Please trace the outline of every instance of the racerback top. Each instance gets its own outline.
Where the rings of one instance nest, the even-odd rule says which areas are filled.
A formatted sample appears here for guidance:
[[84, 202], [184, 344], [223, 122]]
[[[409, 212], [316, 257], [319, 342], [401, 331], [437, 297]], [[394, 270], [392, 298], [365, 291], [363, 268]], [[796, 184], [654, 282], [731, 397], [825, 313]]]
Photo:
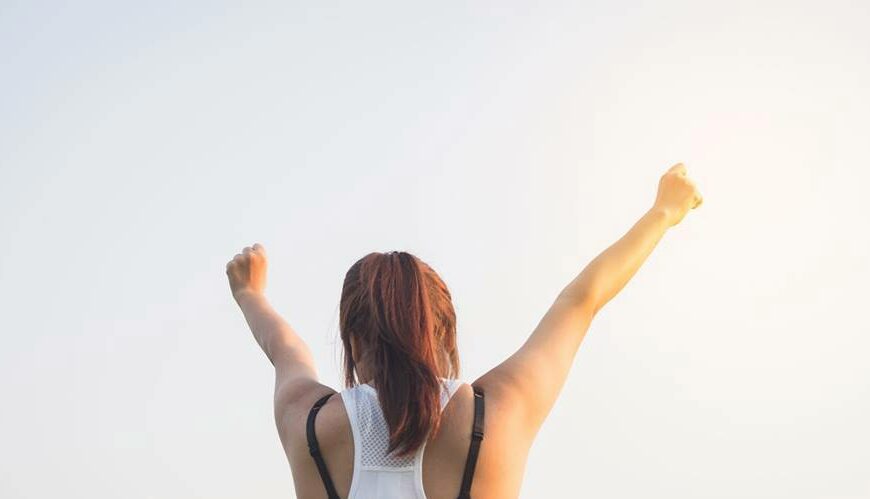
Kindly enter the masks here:
[[[426, 442], [412, 455], [400, 457], [387, 453], [389, 438], [389, 429], [379, 403], [376, 389], [368, 384], [361, 384], [341, 391], [341, 396], [351, 425], [354, 444], [354, 459], [353, 474], [348, 499], [427, 499], [423, 488], [422, 473], [422, 463]], [[441, 411], [445, 408], [451, 397], [464, 382], [460, 380], [442, 378]]]

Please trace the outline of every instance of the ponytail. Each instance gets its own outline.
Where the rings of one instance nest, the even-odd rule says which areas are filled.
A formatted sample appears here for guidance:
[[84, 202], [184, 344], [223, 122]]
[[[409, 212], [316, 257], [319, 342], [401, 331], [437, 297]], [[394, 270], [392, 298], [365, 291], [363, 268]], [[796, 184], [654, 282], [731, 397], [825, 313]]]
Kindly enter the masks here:
[[401, 456], [415, 452], [440, 426], [441, 404], [441, 377], [456, 377], [459, 369], [455, 338], [455, 316], [449, 292], [443, 282], [430, 267], [409, 253], [392, 251], [388, 253], [371, 253], [354, 264], [345, 277], [340, 309], [340, 327], [344, 350], [345, 384], [352, 387], [359, 382], [358, 362], [365, 365], [369, 379], [376, 389], [390, 433], [388, 451]]

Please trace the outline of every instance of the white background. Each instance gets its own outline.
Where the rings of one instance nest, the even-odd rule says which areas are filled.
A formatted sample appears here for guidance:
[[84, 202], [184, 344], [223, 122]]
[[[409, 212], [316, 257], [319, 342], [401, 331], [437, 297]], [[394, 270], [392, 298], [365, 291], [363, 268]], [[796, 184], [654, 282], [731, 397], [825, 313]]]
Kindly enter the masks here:
[[704, 196], [704, 204], [667, 234], [634, 279], [595, 319], [562, 393], [531, 451], [522, 498], [865, 498], [870, 496], [870, 375], [866, 285], [870, 280], [866, 190], [870, 176], [870, 8], [866, 2], [441, 2], [244, 3], [112, 2], [44, 3], [0, 2], [0, 405], [0, 496], [7, 498], [293, 498], [292, 481], [272, 420], [272, 371], [229, 294], [224, 264], [246, 245], [262, 242], [271, 256], [268, 297], [312, 347], [324, 381], [339, 389], [338, 299], [344, 272], [368, 251], [408, 250], [436, 268], [454, 293], [464, 378], [475, 379], [520, 346], [562, 287], [637, 220], [653, 202], [659, 175], [682, 160]]

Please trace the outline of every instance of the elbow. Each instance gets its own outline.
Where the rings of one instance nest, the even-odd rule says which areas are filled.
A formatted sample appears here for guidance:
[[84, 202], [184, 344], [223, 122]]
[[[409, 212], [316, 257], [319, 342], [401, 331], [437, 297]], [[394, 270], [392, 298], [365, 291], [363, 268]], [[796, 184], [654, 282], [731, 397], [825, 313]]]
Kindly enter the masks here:
[[594, 287], [590, 286], [584, 286], [576, 288], [567, 288], [561, 292], [558, 299], [566, 302], [574, 306], [588, 310], [590, 314], [594, 316], [600, 309], [603, 305], [601, 298], [601, 294], [596, 291]]

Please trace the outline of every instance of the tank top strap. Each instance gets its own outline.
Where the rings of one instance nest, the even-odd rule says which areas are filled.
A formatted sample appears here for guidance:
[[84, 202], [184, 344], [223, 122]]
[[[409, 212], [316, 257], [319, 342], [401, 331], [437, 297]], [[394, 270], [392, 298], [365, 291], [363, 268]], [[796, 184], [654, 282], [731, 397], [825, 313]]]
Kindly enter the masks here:
[[451, 379], [443, 378], [442, 381], [444, 389], [442, 390], [441, 403], [441, 407], [443, 411], [449, 401], [456, 392], [461, 385], [464, 384], [464, 381], [459, 379]]

